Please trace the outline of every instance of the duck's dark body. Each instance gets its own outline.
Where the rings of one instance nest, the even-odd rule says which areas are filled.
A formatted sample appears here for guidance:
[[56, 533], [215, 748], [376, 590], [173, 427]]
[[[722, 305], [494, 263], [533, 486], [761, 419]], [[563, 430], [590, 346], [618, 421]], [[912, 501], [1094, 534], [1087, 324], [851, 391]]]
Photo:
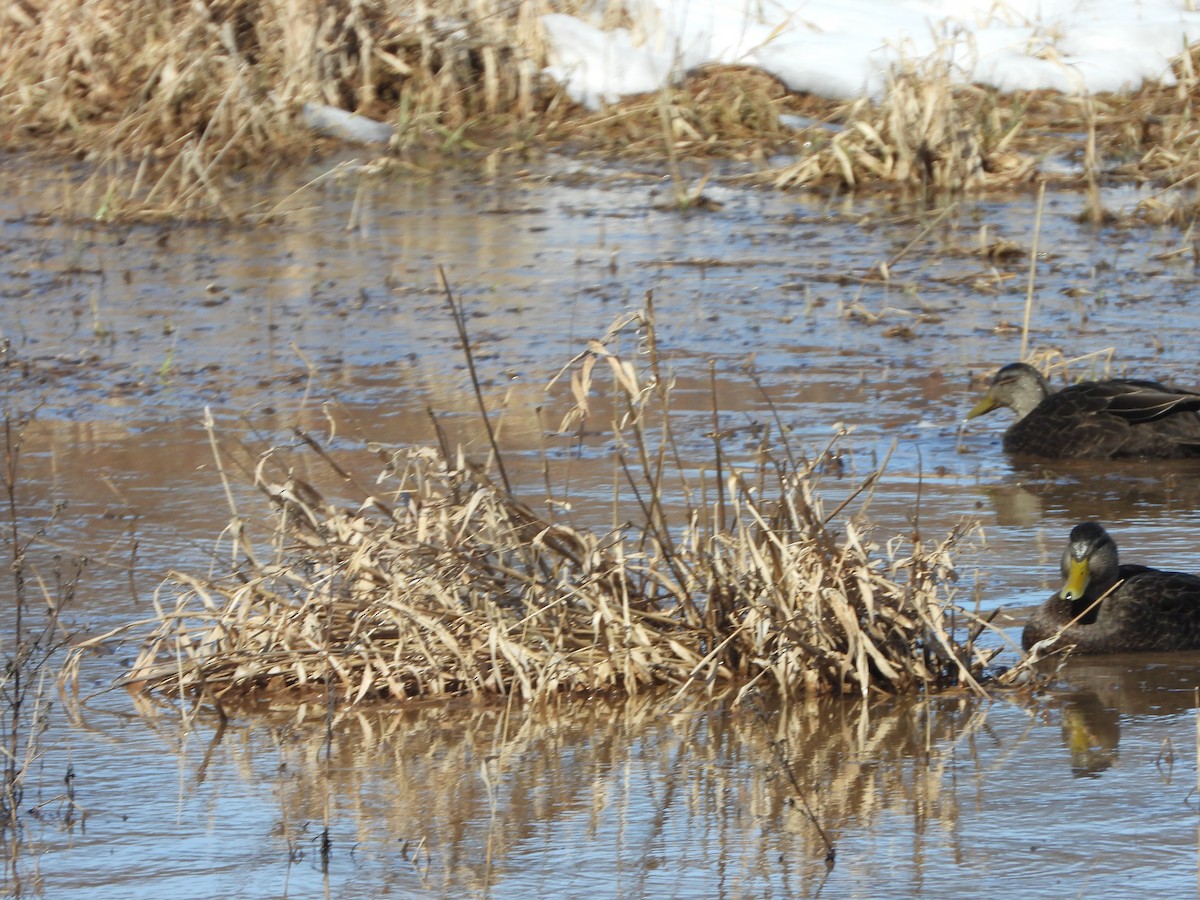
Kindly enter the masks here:
[[[1075, 526], [1063, 556], [1064, 587], [1035, 611], [1024, 628], [1021, 645], [1027, 650], [1038, 642], [1060, 634], [1054, 646], [1073, 645], [1076, 652], [1089, 654], [1200, 649], [1200, 577], [1186, 573], [1163, 571], [1139, 565], [1118, 565], [1116, 546], [1102, 527], [1092, 522]], [[1079, 623], [1067, 624], [1082, 614]]]
[[1048, 458], [1140, 458], [1145, 459], [1200, 458], [1200, 393], [1177, 390], [1156, 382], [1141, 380], [1114, 380], [1078, 383], [1052, 394], [1040, 372], [1024, 363], [1012, 363], [999, 370], [983, 399], [967, 414], [970, 419], [1002, 406], [1012, 409], [1018, 418], [1003, 436], [1003, 448], [1007, 453]]

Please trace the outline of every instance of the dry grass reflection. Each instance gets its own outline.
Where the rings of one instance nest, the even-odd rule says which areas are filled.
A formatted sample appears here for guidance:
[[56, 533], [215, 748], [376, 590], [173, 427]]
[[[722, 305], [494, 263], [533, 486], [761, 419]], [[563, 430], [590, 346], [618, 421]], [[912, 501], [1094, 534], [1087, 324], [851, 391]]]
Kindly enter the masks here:
[[[602, 856], [614, 866], [613, 877], [649, 890], [662, 864], [722, 869], [733, 881], [789, 883], [797, 891], [826, 877], [828, 857], [843, 835], [869, 829], [889, 814], [912, 822], [913, 841], [927, 828], [938, 828], [940, 841], [956, 833], [960, 804], [973, 779], [985, 777], [974, 746], [985, 733], [988, 703], [964, 694], [879, 703], [813, 697], [780, 709], [759, 698], [750, 703], [669, 703], [659, 694], [616, 702], [521, 704], [440, 703], [409, 707], [328, 710], [315, 703], [285, 711], [255, 708], [252, 715], [220, 724], [209, 713], [194, 722], [193, 734], [215, 728], [223, 751], [243, 780], [268, 780], [277, 786], [280, 831], [295, 855], [315, 854], [322, 829], [336, 854], [353, 842], [360, 865], [380, 854], [389, 860], [393, 888], [478, 893], [507, 885], [522, 888], [569, 882], [571, 868], [559, 869], [561, 854]], [[137, 702], [150, 719], [162, 712], [144, 694]], [[173, 712], [161, 734], [178, 741]]]

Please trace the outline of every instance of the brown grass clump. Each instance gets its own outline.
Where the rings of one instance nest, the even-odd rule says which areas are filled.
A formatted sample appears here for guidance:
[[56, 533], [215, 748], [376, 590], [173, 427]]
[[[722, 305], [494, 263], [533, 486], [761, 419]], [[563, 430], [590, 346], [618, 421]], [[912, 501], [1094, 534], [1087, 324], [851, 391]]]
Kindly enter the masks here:
[[[839, 102], [793, 93], [761, 72], [735, 67], [713, 67], [689, 74], [681, 84], [652, 95], [629, 99], [581, 121], [580, 129], [590, 140], [614, 151], [697, 160], [715, 157], [755, 163], [761, 170], [750, 178], [783, 189], [806, 187], [869, 190], [919, 189], [941, 193], [1003, 191], [1044, 183], [1067, 189], [1090, 188], [1113, 182], [1149, 182], [1168, 189], [1193, 188], [1200, 175], [1200, 135], [1191, 103], [1199, 85], [1194, 48], [1176, 59], [1176, 86], [1146, 85], [1132, 94], [1073, 96], [1044, 91], [1010, 93], [963, 83], [952, 59], [959, 48], [949, 40], [934, 57], [922, 60], [902, 59], [890, 72], [882, 97]], [[1127, 221], [1192, 225], [1196, 216], [1188, 194], [1163, 211], [1160, 200], [1141, 205]], [[768, 161], [779, 155], [793, 157], [783, 166], [771, 166]]]
[[877, 104], [861, 98], [843, 107], [823, 129], [810, 129], [805, 135], [811, 139], [811, 151], [771, 175], [775, 186], [786, 188], [802, 184], [834, 182], [851, 189], [864, 185], [921, 186], [942, 192], [1008, 187], [1027, 182], [1034, 173], [1035, 157], [1014, 151], [1014, 142], [1021, 134], [1024, 119], [998, 102], [996, 91], [958, 84], [952, 64], [937, 56], [924, 62], [903, 61], [890, 72], [886, 92]]
[[1194, 99], [1200, 87], [1200, 78], [1197, 74], [1200, 47], [1198, 43], [1174, 59], [1173, 68], [1177, 83], [1173, 86], [1146, 85], [1128, 97], [1098, 97], [1087, 104], [1082, 116], [1095, 144], [1096, 166], [1102, 166], [1107, 177], [1136, 181], [1151, 181], [1163, 186], [1193, 184], [1200, 171], [1200, 129], [1194, 109]]
[[806, 107], [806, 98], [788, 92], [779, 81], [759, 70], [746, 67], [712, 65], [687, 74], [679, 84], [668, 86], [659, 92], [631, 97], [595, 113], [581, 113], [573, 122], [577, 134], [570, 140], [647, 159], [660, 159], [665, 152], [695, 160], [728, 159], [763, 163], [770, 154], [788, 149], [796, 137], [796, 130], [784, 122], [784, 114], [796, 114]]
[[[174, 601], [164, 604], [127, 681], [153, 692], [219, 701], [258, 695], [301, 695], [330, 691], [346, 702], [380, 698], [515, 695], [531, 700], [562, 693], [632, 695], [657, 685], [704, 693], [757, 684], [785, 697], [973, 686], [988, 656], [973, 645], [982, 623], [965, 635], [954, 628], [975, 620], [953, 605], [951, 552], [961, 532], [928, 544], [916, 534], [878, 546], [846, 510], [877, 478], [873, 474], [830, 514], [817, 492], [818, 463], [772, 450], [765, 437], [754, 461], [735, 466], [715, 436], [713, 472], [697, 474], [670, 438], [669, 387], [650, 370], [644, 371], [595, 341], [572, 370], [573, 409], [567, 424], [585, 421], [593, 376], [607, 370], [620, 399], [616, 439], [633, 515], [631, 523], [605, 534], [540, 515], [481, 467], [445, 447], [405, 448], [389, 454], [374, 488], [339, 502], [326, 495], [275, 450], [261, 456], [253, 480], [273, 508], [272, 552], [265, 554], [250, 541], [251, 519], [234, 515], [239, 562], [225, 578], [175, 575]], [[304, 434], [301, 446], [329, 463], [343, 493], [358, 482], [316, 439]], [[685, 497], [708, 496], [706, 503], [674, 503], [664, 486], [682, 483]], [[644, 347], [652, 346], [650, 323], [642, 319]]]
[[[449, 0], [435, 4], [378, 0], [221, 0], [208, 3], [147, 2], [143, 0], [29, 0], [6, 5], [0, 25], [5, 57], [0, 72], [0, 136], [8, 146], [53, 147], [83, 156], [100, 168], [91, 192], [110, 217], [127, 207], [149, 213], [178, 215], [203, 209], [237, 215], [224, 176], [243, 167], [306, 158], [316, 140], [303, 123], [304, 103], [327, 104], [396, 126], [396, 146], [432, 148], [444, 153], [462, 147], [467, 129], [500, 120], [517, 126], [534, 113], [541, 36], [538, 15], [551, 10], [550, 2], [509, 3], [498, 0]], [[555, 10], [572, 11], [568, 2], [554, 4]]]

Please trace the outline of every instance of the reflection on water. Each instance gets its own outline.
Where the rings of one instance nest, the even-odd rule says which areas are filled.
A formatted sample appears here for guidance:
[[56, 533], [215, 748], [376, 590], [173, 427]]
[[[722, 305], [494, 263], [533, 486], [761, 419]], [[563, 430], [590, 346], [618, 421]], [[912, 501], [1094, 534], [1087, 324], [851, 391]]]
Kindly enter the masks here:
[[[1200, 654], [1141, 654], [1071, 659], [1059, 673], [1061, 682], [1051, 695], [1061, 706], [1064, 742], [1070, 751], [1073, 771], [1080, 776], [1097, 776], [1113, 766], [1118, 759], [1122, 720], [1162, 716], [1179, 716], [1200, 708], [1196, 695], [1200, 687]], [[1164, 756], [1174, 762], [1175, 749]]]
[[[102, 872], [107, 888], [95, 896], [122, 896], [173, 880], [147, 876], [228, 857], [241, 873], [216, 871], [192, 897], [226, 892], [236, 885], [251, 896], [357, 891], [406, 896], [884, 896], [906, 884], [903, 894], [957, 895], [985, 872], [1037, 897], [1047, 882], [1094, 883], [1087, 896], [1120, 896], [1133, 883], [1176, 897], [1195, 885], [1194, 813], [1188, 803], [1194, 783], [1194, 724], [1183, 686], [1200, 678], [1200, 661], [1192, 660], [1182, 672], [1156, 662], [1140, 677], [1119, 663], [1065, 674], [1090, 688], [1056, 691], [1037, 702], [980, 701], [968, 696], [878, 702], [815, 700], [785, 709], [718, 703], [668, 705], [649, 695], [624, 703], [574, 702], [540, 708], [458, 705], [323, 714], [319, 705], [300, 710], [249, 710], [223, 724], [203, 714], [181, 733], [175, 715], [144, 709], [148, 719], [118, 722], [101, 710], [84, 715], [93, 739], [117, 756], [140, 748], [142, 770], [135, 781], [90, 788], [86, 834], [77, 836], [70, 870], [46, 872], [55, 891], [78, 886], [70, 871]], [[143, 856], [137, 870], [112, 862], [113, 844], [133, 841]], [[136, 808], [121, 797], [140, 783]], [[1135, 682], [1143, 699], [1126, 699]], [[837, 854], [827, 866], [827, 839]]]
[[[660, 698], [648, 697], [625, 703], [572, 703], [546, 709], [438, 707], [321, 716], [319, 708], [287, 716], [266, 711], [224, 729], [219, 746], [199, 749], [215, 726], [201, 720], [196, 733], [173, 749], [197, 794], [201, 778], [220, 795], [237, 795], [239, 780], [274, 785], [278, 835], [294, 853], [311, 857], [314, 832], [327, 826], [335, 845], [331, 877], [339, 883], [361, 867], [380, 867], [386, 887], [399, 893], [456, 896], [494, 891], [503, 896], [661, 894], [681, 879], [687, 893], [719, 878], [752, 894], [775, 891], [806, 894], [827, 880], [840, 881], [842, 864], [827, 868], [825, 834], [839, 852], [883, 819], [903, 819], [953, 837], [961, 805], [948, 771], [979, 772], [973, 747], [986, 733], [988, 710], [967, 697], [897, 705], [814, 701], [785, 711], [718, 706], [664, 708]], [[306, 873], [289, 875], [302, 894]], [[172, 743], [173, 728], [163, 725], [160, 733]]]
[[1096, 776], [1110, 768], [1117, 760], [1120, 732], [1119, 711], [1105, 703], [1102, 697], [1091, 691], [1078, 691], [1067, 694], [1062, 700], [1062, 726], [1064, 741], [1070, 752], [1072, 773], [1078, 776]]
[[1194, 459], [1170, 462], [1134, 462], [1123, 464], [1115, 472], [1111, 461], [1065, 461], [1052, 464], [1015, 465], [1013, 474], [987, 490], [1001, 524], [1027, 527], [1040, 521], [1048, 514], [1069, 514], [1079, 521], [1090, 519], [1106, 522], [1119, 522], [1132, 517], [1170, 517], [1191, 513], [1200, 508], [1200, 465]]

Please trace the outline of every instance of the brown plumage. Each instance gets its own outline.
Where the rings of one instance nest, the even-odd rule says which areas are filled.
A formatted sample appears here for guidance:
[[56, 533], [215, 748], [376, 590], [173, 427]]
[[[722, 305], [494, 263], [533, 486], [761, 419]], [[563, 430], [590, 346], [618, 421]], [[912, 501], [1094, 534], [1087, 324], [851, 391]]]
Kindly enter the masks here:
[[1172, 651], [1200, 649], [1200, 576], [1159, 570], [1139, 565], [1119, 565], [1116, 545], [1103, 527], [1090, 521], [1073, 527], [1061, 561], [1064, 584], [1061, 590], [1040, 606], [1029, 619], [1022, 633], [1022, 646], [1027, 650], [1037, 643], [1060, 634], [1052, 647], [1074, 646], [1076, 652], [1091, 654], [1150, 651]]
[[966, 415], [969, 420], [1003, 406], [1012, 409], [1018, 419], [1004, 433], [1003, 448], [1008, 453], [1049, 458], [1141, 458], [1145, 459], [1200, 458], [1200, 394], [1174, 389], [1156, 382], [1141, 380], [1116, 380], [1081, 382], [1052, 394], [1040, 372], [1025, 363], [1012, 363], [998, 370], [984, 398]]

